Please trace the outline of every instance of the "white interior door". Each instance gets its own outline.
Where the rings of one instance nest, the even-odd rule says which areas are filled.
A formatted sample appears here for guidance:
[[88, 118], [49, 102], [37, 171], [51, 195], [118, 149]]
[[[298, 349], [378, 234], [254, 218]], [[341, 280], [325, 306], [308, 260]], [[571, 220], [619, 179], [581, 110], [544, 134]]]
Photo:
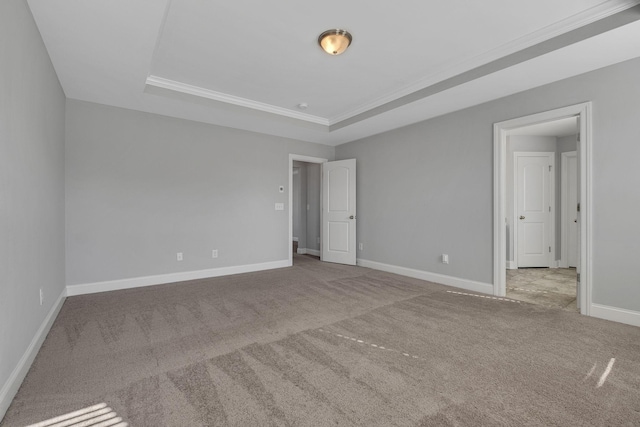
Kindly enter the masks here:
[[517, 263], [518, 267], [550, 267], [551, 250], [552, 214], [551, 210], [552, 200], [552, 171], [555, 153], [515, 153], [516, 177], [516, 207], [515, 211]]
[[353, 265], [356, 265], [356, 159], [350, 159], [332, 162], [322, 163], [322, 186], [323, 190], [322, 207], [322, 226], [321, 257], [322, 261]]
[[578, 198], [578, 180], [577, 157], [574, 151], [573, 155], [567, 156], [567, 198], [568, 208], [567, 235], [567, 259], [569, 267], [577, 267], [579, 255], [578, 238], [579, 231], [578, 228], [578, 214], [577, 210]]

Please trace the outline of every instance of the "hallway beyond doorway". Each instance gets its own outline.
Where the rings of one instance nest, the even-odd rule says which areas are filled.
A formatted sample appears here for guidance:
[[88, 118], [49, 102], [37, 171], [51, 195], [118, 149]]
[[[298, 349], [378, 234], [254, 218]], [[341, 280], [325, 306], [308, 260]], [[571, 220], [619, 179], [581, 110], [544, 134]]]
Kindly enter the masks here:
[[552, 308], [559, 308], [570, 311], [577, 311], [576, 300], [576, 268], [521, 268], [507, 270], [507, 296], [510, 298]]

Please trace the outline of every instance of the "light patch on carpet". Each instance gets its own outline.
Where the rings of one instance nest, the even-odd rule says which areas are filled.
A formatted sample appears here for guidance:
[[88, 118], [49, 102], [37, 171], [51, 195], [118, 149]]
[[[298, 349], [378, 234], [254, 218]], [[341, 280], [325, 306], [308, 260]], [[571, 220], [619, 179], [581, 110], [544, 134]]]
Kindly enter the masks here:
[[474, 294], [461, 292], [451, 291], [445, 291], [448, 293], [465, 296], [469, 296], [487, 299], [488, 299], [511, 302], [520, 304], [522, 302], [521, 301], [509, 299], [508, 298], [491, 296]]
[[610, 373], [615, 362], [615, 358], [611, 358], [604, 372], [600, 378], [598, 384], [597, 383], [597, 388], [601, 387], [606, 381], [607, 378]]
[[320, 328], [318, 331], [328, 333], [340, 338], [342, 338], [348, 341], [356, 342], [358, 344], [367, 345], [373, 348], [379, 349], [380, 350], [384, 350], [397, 353], [405, 357], [422, 360], [427, 360], [415, 355], [398, 350], [379, 345], [374, 343], [370, 343], [366, 341], [351, 337], [325, 330]]
[[128, 423], [124, 422], [105, 402], [62, 415], [34, 424], [32, 424], [26, 427], [127, 427]]
[[597, 366], [597, 362], [595, 362], [593, 366], [586, 376], [584, 377], [583, 381], [585, 381], [589, 378], [591, 377], [595, 370]]

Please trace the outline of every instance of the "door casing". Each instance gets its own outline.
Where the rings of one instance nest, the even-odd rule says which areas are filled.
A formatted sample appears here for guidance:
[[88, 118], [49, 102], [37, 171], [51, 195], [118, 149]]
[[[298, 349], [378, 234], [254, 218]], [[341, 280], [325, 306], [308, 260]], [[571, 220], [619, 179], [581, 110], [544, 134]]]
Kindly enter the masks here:
[[[295, 154], [289, 154], [288, 181], [288, 195], [289, 215], [288, 258], [288, 265], [293, 266], [293, 247], [292, 243], [293, 239], [293, 167], [293, 162], [297, 161], [320, 164], [328, 162], [328, 159]], [[322, 197], [320, 200], [320, 208], [322, 211]], [[322, 221], [320, 225], [321, 229], [320, 231], [322, 236]], [[320, 190], [322, 192], [322, 186]], [[320, 252], [322, 249], [321, 245]]]
[[500, 122], [494, 124], [494, 178], [493, 251], [493, 288], [494, 295], [504, 297], [506, 292], [506, 160], [507, 132], [512, 129], [578, 115], [579, 130], [579, 196], [581, 209], [579, 214], [580, 254], [580, 265], [579, 269], [580, 279], [579, 305], [581, 314], [590, 315], [592, 306], [592, 188], [592, 102], [578, 104]]

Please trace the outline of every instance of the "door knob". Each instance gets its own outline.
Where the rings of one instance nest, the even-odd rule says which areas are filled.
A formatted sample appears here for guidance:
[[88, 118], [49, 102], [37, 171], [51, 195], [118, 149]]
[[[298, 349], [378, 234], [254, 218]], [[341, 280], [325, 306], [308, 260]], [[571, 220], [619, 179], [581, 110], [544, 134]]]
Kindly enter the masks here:
[[520, 216], [519, 219], [521, 220], [525, 219], [525, 216]]
[[574, 223], [577, 223], [577, 219], [574, 219]]
[[352, 215], [348, 218], [350, 219], [354, 219], [355, 218], [354, 215]]

